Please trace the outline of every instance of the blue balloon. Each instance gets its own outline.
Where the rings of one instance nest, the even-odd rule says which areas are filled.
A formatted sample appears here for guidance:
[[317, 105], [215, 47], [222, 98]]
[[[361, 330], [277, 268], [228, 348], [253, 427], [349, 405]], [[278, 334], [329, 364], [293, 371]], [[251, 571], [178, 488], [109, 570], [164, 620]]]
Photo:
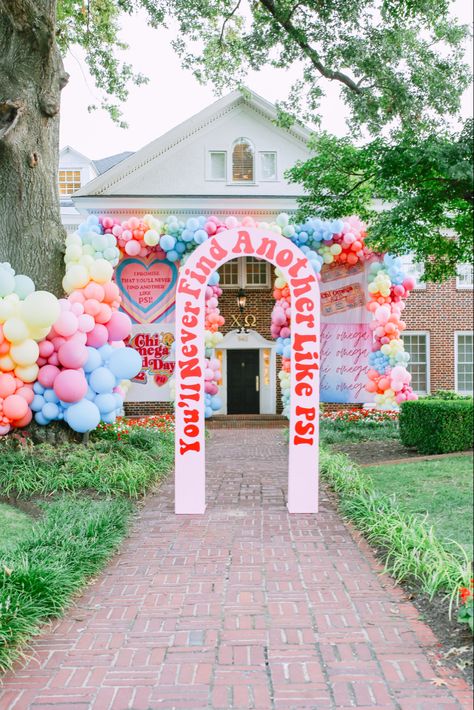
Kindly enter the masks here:
[[102, 421], [108, 424], [112, 423], [116, 420], [117, 414], [116, 410], [113, 410], [102, 415]]
[[123, 379], [131, 379], [139, 373], [142, 367], [142, 358], [138, 352], [132, 348], [127, 347], [116, 349], [109, 358], [108, 367], [113, 375], [120, 380]]
[[[89, 381], [90, 386], [97, 394], [111, 392], [116, 385], [116, 381], [114, 375], [108, 367], [99, 367], [90, 374]], [[111, 357], [112, 360], [113, 355]]]
[[[110, 393], [110, 394], [104, 393], [106, 394], [98, 394], [94, 401], [99, 410], [102, 416], [116, 410], [117, 406], [114, 394]], [[101, 417], [104, 419], [104, 416]]]
[[84, 399], [70, 406], [67, 412], [67, 423], [73, 430], [79, 433], [85, 433], [96, 428], [100, 421], [100, 414], [99, 410], [95, 404], [86, 399]]
[[33, 390], [35, 394], [40, 394], [40, 395], [44, 393], [45, 389], [38, 381], [36, 381], [33, 386]]
[[173, 262], [178, 261], [179, 259], [179, 252], [174, 249], [172, 249], [167, 252], [166, 256], [168, 261]]
[[174, 249], [175, 243], [176, 243], [176, 239], [172, 236], [168, 234], [166, 234], [161, 236], [160, 241], [160, 246], [163, 250], [167, 252]]
[[36, 394], [33, 399], [30, 405], [30, 409], [34, 412], [40, 412], [45, 404], [45, 400], [43, 396], [39, 394]]
[[195, 232], [194, 236], [194, 240], [197, 244], [201, 244], [208, 239], [208, 233], [203, 229], [199, 229]]
[[182, 242], [177, 242], [175, 246], [175, 251], [179, 254], [180, 254], [184, 253], [186, 249], [186, 245]]
[[53, 402], [47, 402], [42, 409], [42, 413], [47, 420], [53, 420], [57, 418], [59, 414], [59, 407]]
[[99, 352], [103, 362], [107, 362], [114, 349], [110, 344], [106, 343], [98, 349], [98, 353]]
[[211, 399], [211, 407], [213, 411], [216, 411], [222, 408], [222, 402], [221, 398], [217, 395], [213, 395]]
[[48, 402], [58, 403], [59, 399], [53, 389], [47, 388], [44, 392], [43, 396], [45, 401]]
[[102, 358], [100, 353], [97, 349], [90, 346], [86, 347], [88, 354], [86, 362], [83, 367], [85, 373], [89, 373], [102, 365]]
[[210, 276], [208, 283], [208, 284], [212, 286], [214, 285], [218, 285], [220, 280], [220, 275], [217, 270]]
[[44, 426], [48, 424], [49, 420], [45, 418], [41, 411], [40, 411], [35, 414], [35, 420], [39, 425]]
[[205, 418], [210, 418], [213, 414], [212, 406], [211, 408], [210, 406], [205, 408]]

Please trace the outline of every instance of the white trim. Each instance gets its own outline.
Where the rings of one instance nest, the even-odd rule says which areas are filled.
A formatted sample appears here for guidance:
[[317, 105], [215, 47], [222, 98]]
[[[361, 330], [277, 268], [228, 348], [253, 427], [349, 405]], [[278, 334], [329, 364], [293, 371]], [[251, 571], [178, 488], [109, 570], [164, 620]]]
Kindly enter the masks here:
[[260, 260], [266, 264], [266, 273], [267, 279], [265, 284], [251, 284], [247, 282], [247, 256], [236, 256], [235, 258], [238, 264], [238, 284], [229, 284], [219, 283], [220, 287], [224, 290], [240, 289], [240, 288], [252, 291], [262, 289], [271, 289], [271, 274], [270, 272], [271, 264], [263, 260]]
[[[459, 394], [468, 395], [472, 395], [473, 392], [462, 391], [458, 390], [458, 335], [464, 335], [470, 336], [474, 338], [474, 332], [471, 330], [467, 330], [465, 331], [455, 331], [454, 336], [454, 363], [455, 367], [454, 382], [454, 391]], [[473, 345], [474, 348], [474, 342]]]
[[[256, 331], [251, 330], [247, 333], [240, 333], [235, 329], [225, 335], [223, 339], [216, 348], [216, 351], [222, 351], [222, 383], [219, 388], [219, 393], [224, 404], [220, 412], [227, 415], [227, 350], [244, 349], [259, 349], [259, 354], [260, 400], [259, 405], [260, 414], [276, 414], [276, 345], [275, 341], [266, 340], [261, 334]], [[264, 361], [264, 356], [263, 352], [266, 348], [270, 350], [270, 361], [269, 384], [265, 386], [263, 377]]]
[[59, 179], [61, 172], [80, 172], [80, 187], [76, 190], [69, 193], [61, 193], [59, 190], [59, 195], [60, 199], [66, 199], [70, 198], [87, 183], [84, 172], [89, 168], [85, 166], [63, 166], [59, 165], [57, 173], [58, 191], [60, 182]]
[[[401, 340], [405, 336], [425, 336], [426, 340], [426, 381], [427, 387], [426, 392], [419, 391], [415, 390], [414, 391], [420, 394], [430, 394], [431, 390], [431, 362], [430, 339], [430, 331], [420, 330], [404, 330], [401, 334]], [[407, 369], [409, 370], [410, 362]]]

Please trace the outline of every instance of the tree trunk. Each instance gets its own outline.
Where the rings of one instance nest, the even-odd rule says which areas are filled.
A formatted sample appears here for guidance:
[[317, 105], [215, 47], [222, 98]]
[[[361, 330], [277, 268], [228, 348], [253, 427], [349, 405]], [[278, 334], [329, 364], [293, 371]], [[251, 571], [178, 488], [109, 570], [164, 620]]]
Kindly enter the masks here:
[[62, 295], [63, 256], [65, 231], [61, 223], [57, 179], [59, 151], [59, 121], [60, 93], [68, 78], [55, 40], [56, 0], [0, 0], [0, 261], [8, 261], [16, 272], [26, 274], [34, 280], [37, 289], [49, 290], [57, 295]]

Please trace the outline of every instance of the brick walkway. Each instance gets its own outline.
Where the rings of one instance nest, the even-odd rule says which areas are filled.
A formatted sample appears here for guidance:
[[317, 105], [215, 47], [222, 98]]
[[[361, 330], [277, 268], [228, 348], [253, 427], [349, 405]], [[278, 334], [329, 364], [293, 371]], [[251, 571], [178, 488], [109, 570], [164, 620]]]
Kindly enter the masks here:
[[145, 506], [130, 537], [102, 576], [91, 584], [64, 620], [55, 623], [34, 641], [32, 661], [6, 678], [0, 697], [0, 710], [83, 710], [214, 709], [248, 709], [399, 708], [403, 710], [445, 710], [471, 707], [470, 694], [464, 681], [444, 675], [449, 686], [436, 687], [431, 680], [443, 673], [430, 664], [436, 639], [418, 619], [415, 607], [402, 601], [402, 595], [361, 550], [324, 496], [319, 516], [288, 516], [285, 509], [286, 452], [281, 432], [273, 430], [216, 430], [208, 447], [208, 511], [204, 517], [174, 517], [171, 479]]

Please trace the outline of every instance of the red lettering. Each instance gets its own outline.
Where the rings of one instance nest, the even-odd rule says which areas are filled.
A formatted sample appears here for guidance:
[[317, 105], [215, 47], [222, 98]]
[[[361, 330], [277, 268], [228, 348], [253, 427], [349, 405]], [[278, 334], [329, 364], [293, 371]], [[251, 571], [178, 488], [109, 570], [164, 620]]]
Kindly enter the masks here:
[[238, 231], [238, 239], [233, 249], [232, 248], [232, 253], [239, 254], [253, 254], [254, 250], [251, 242], [249, 233], [245, 231]]

